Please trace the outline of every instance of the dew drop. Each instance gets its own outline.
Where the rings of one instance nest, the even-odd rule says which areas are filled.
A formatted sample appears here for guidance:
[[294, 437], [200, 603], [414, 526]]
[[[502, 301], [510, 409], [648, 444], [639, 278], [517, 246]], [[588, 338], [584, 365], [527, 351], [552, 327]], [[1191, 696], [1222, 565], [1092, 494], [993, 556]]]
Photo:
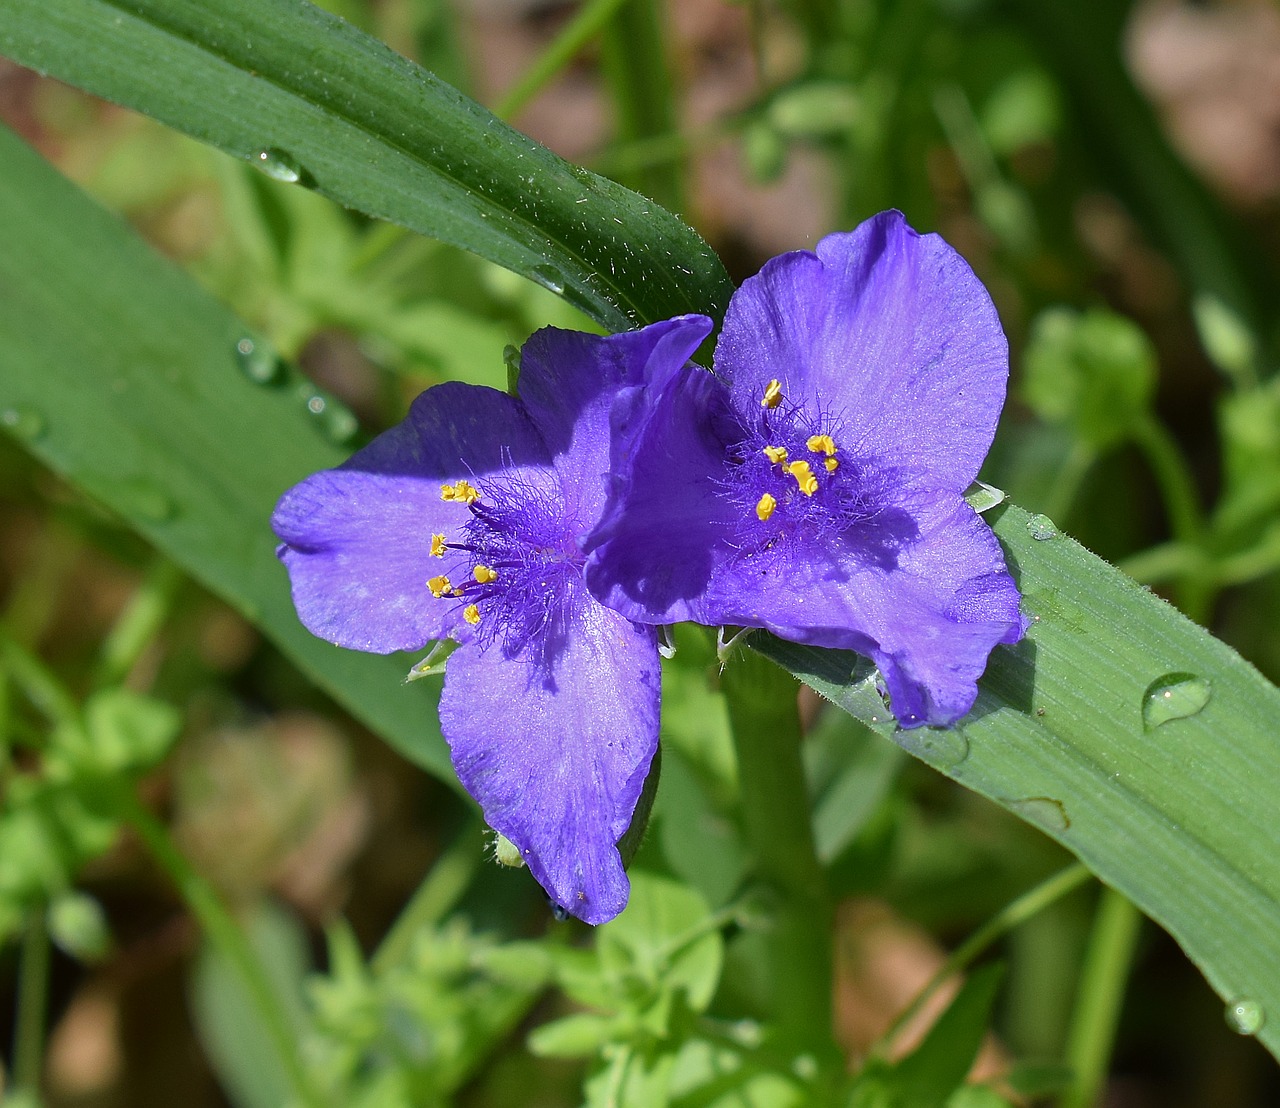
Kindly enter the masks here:
[[557, 295], [563, 294], [565, 290], [564, 283], [559, 274], [545, 266], [534, 266], [529, 273], [530, 278], [543, 287]]
[[1151, 730], [1170, 721], [1193, 716], [1206, 706], [1212, 695], [1211, 684], [1206, 680], [1196, 675], [1183, 672], [1173, 672], [1161, 676], [1150, 684], [1143, 695], [1142, 714], [1144, 728]]
[[959, 766], [969, 755], [969, 742], [960, 730], [922, 727], [897, 731], [891, 736], [898, 745], [909, 753], [937, 767], [950, 769]]
[[29, 409], [8, 408], [0, 412], [0, 426], [23, 441], [32, 442], [40, 438], [46, 430], [47, 425], [43, 416], [39, 413]]
[[1071, 824], [1064, 806], [1061, 801], [1052, 798], [1040, 796], [1008, 801], [1009, 808], [1022, 818], [1041, 827], [1046, 830], [1055, 833], [1064, 832], [1070, 828]]
[[1059, 533], [1052, 521], [1046, 515], [1038, 514], [1028, 518], [1026, 525], [1028, 532], [1035, 541], [1047, 541], [1057, 538]]
[[1238, 998], [1229, 1002], [1224, 1013], [1228, 1026], [1238, 1034], [1250, 1036], [1258, 1033], [1263, 1027], [1266, 1017], [1265, 1010], [1259, 1002], [1250, 998]]
[[250, 160], [266, 175], [276, 180], [287, 183], [297, 183], [302, 179], [303, 169], [296, 159], [286, 152], [278, 148], [270, 147], [255, 151]]
[[359, 429], [358, 421], [351, 411], [336, 401], [317, 392], [310, 386], [304, 384], [298, 391], [298, 395], [308, 412], [316, 419], [317, 425], [325, 436], [332, 442], [340, 445], [350, 441]]
[[240, 338], [235, 345], [235, 355], [241, 370], [247, 378], [255, 384], [264, 385], [272, 384], [280, 378], [282, 366], [279, 360], [265, 343], [247, 335]]
[[149, 522], [160, 523], [171, 520], [177, 513], [177, 504], [157, 485], [147, 478], [135, 478], [120, 483], [116, 488], [115, 502], [118, 509], [122, 512]]

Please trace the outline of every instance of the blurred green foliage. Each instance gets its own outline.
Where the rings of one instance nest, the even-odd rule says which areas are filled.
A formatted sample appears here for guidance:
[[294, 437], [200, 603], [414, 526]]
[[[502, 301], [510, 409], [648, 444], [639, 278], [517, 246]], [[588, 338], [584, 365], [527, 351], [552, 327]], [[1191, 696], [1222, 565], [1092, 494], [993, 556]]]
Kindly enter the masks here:
[[[247, 624], [177, 577], [159, 584], [133, 529], [36, 467], [14, 444], [40, 437], [29, 411], [0, 411], [7, 589], [0, 685], [0, 926], [16, 1002], [6, 1106], [77, 1104], [64, 1049], [44, 1031], [99, 987], [116, 1007], [184, 973], [194, 1027], [223, 1092], [208, 1093], [196, 1065], [166, 1069], [160, 1090], [137, 1076], [148, 1054], [115, 1038], [117, 1070], [99, 1069], [94, 1103], [379, 1106], [544, 1104], [908, 1108], [1060, 1103], [1105, 1077], [1111, 1041], [1090, 1074], [1071, 1069], [1073, 1025], [1116, 1018], [1076, 988], [1090, 950], [1094, 891], [1064, 893], [1011, 933], [993, 932], [980, 965], [914, 1040], [888, 1030], [954, 945], [1064, 865], [1066, 853], [1032, 828], [945, 781], [869, 730], [805, 698], [803, 755], [815, 854], [834, 914], [835, 1038], [850, 1073], [778, 1039], [768, 967], [770, 936], [790, 907], [762, 880], [715, 648], [703, 630], [682, 627], [664, 676], [663, 773], [651, 827], [634, 864], [632, 907], [597, 932], [549, 921], [530, 880], [478, 861], [478, 833], [456, 798], [418, 783], [406, 762], [381, 771], [394, 812], [380, 829], [359, 828], [349, 782], [302, 783], [298, 868], [322, 874], [320, 889], [305, 889], [281, 849], [264, 860], [235, 853], [253, 835], [226, 834], [227, 867], [255, 874], [234, 905], [251, 961], [209, 927], [206, 878], [163, 846], [126, 797], [163, 805], [176, 793], [173, 744], [210, 764], [209, 735], [304, 708], [330, 719], [372, 782], [384, 752]], [[892, 205], [957, 243], [992, 289], [1013, 342], [1017, 398], [985, 475], [1175, 600], [1275, 679], [1280, 673], [1280, 425], [1274, 265], [1173, 151], [1119, 61], [1120, 17], [1051, 0], [996, 6], [983, 0], [747, 3], [727, 42], [685, 42], [657, 4], [629, 3], [578, 63], [618, 118], [586, 157], [689, 217], [743, 276], [779, 244], [706, 182], [708, 155], [724, 148], [762, 196], [818, 168], [823, 185], [802, 194], [825, 231]], [[246, 373], [279, 384], [294, 360], [344, 415], [334, 438], [349, 444], [392, 423], [419, 389], [445, 379], [506, 387], [502, 350], [543, 325], [592, 326], [559, 296], [477, 257], [367, 219], [164, 130], [48, 84], [35, 88], [27, 129], [67, 172], [171, 255], [262, 337]], [[1115, 1043], [1117, 1065], [1162, 1105], [1274, 1103], [1275, 1067], [1254, 1044], [1232, 1039], [1217, 1002], [1168, 941], [1150, 931], [1113, 961], [1117, 988], [1137, 965]], [[439, 0], [326, 5], [464, 88], [475, 89], [465, 38], [483, 33]], [[714, 69], [718, 50], [755, 61], [745, 93], [708, 123], [682, 123], [702, 69]], [[205, 930], [159, 969], [139, 958], [174, 911], [194, 914]], [[51, 1012], [37, 972], [49, 957], [45, 931], [61, 951]], [[291, 773], [288, 735], [257, 736]], [[149, 870], [158, 861], [186, 908], [171, 904]], [[965, 1083], [987, 1035], [996, 1059]], [[877, 929], [853, 910], [871, 903], [890, 923]], [[1246, 219], [1273, 238], [1274, 215], [1253, 212]], [[349, 878], [342, 834], [362, 847]], [[308, 767], [320, 759], [309, 739], [296, 746]]]

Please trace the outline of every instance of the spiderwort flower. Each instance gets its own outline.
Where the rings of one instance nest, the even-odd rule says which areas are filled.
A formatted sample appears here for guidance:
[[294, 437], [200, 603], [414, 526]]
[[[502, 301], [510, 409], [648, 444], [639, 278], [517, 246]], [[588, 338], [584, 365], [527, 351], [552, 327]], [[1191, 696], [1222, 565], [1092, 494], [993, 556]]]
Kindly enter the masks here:
[[918, 236], [898, 212], [885, 212], [847, 233], [828, 235], [815, 249], [777, 256], [735, 293], [728, 310], [711, 372], [671, 364], [655, 365], [644, 409], [616, 450], [617, 490], [590, 544], [587, 583], [599, 600], [636, 620], [660, 624], [682, 620], [764, 628], [794, 642], [859, 651], [877, 662], [901, 726], [950, 725], [971, 708], [990, 650], [1022, 635], [1018, 593], [994, 535], [963, 499], [991, 443], [1006, 388], [1008, 347], [990, 297], [966, 263], [937, 235]]
[[629, 887], [616, 844], [628, 828], [657, 744], [660, 685], [655, 632], [599, 605], [584, 588], [582, 543], [598, 520], [607, 495], [611, 418], [635, 401], [643, 378], [683, 364], [710, 330], [703, 317], [684, 317], [608, 338], [546, 328], [524, 346], [517, 398], [488, 388], [452, 383], [432, 388], [416, 399], [407, 418], [335, 469], [315, 474], [283, 495], [272, 519], [300, 618], [311, 632], [340, 646], [378, 653], [417, 649], [448, 637], [460, 643], [447, 664], [439, 716], [459, 778], [482, 808], [489, 825], [517, 846], [532, 872], [561, 909], [594, 924], [614, 917], [625, 905]]

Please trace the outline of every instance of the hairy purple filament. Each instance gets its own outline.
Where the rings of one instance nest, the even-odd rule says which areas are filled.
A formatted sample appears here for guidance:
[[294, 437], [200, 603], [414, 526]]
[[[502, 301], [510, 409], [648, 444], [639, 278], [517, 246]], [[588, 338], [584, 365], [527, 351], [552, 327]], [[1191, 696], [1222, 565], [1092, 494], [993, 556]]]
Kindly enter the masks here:
[[474, 624], [473, 639], [484, 649], [497, 642], [506, 658], [523, 655], [531, 645], [535, 648], [534, 662], [547, 662], [562, 643], [566, 628], [561, 627], [563, 603], [571, 577], [581, 578], [584, 559], [574, 538], [574, 530], [562, 499], [517, 478], [478, 482], [479, 497], [468, 504], [471, 517], [462, 527], [456, 541], [446, 541], [445, 548], [465, 552], [467, 579], [457, 583], [447, 595], [467, 606], [467, 622]]

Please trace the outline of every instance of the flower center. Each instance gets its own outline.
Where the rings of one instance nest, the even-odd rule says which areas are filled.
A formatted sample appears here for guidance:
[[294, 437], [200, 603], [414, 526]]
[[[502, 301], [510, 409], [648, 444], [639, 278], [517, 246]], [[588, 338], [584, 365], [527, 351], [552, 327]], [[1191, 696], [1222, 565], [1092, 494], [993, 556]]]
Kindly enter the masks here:
[[843, 531], [877, 514], [880, 498], [879, 467], [849, 453], [829, 419], [788, 402], [778, 381], [772, 379], [762, 393], [759, 415], [751, 417], [740, 439], [729, 448], [731, 467], [728, 494], [740, 508], [741, 525], [736, 539], [745, 549], [762, 549], [790, 535], [803, 541]]
[[550, 644], [569, 577], [580, 575], [584, 561], [567, 518], [562, 499], [507, 473], [484, 479], [475, 486], [464, 480], [441, 487], [442, 500], [466, 503], [471, 516], [452, 534], [432, 534], [430, 553], [445, 560], [453, 551], [452, 565], [463, 568], [465, 575], [436, 575], [426, 583], [433, 602], [446, 601], [462, 605], [462, 619], [475, 629], [475, 638], [483, 647], [500, 640], [505, 656], [516, 657], [531, 643]]

